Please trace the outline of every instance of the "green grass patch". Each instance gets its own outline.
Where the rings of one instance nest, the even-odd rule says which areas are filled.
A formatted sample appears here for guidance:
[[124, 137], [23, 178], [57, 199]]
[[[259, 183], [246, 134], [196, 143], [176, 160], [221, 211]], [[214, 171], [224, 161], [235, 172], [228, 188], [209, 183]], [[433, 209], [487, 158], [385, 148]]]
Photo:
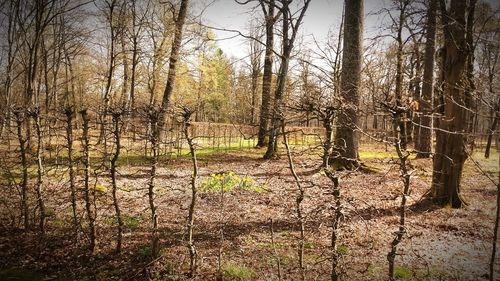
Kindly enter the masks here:
[[123, 216], [123, 221], [125, 226], [131, 229], [136, 229], [139, 227], [141, 220], [140, 218], [129, 216]]
[[[131, 216], [123, 215], [122, 218], [123, 225], [128, 228], [133, 230], [139, 228], [141, 220], [141, 218]], [[117, 226], [118, 224], [117, 218], [114, 216], [112, 217], [108, 217], [105, 219], [105, 223], [108, 225], [113, 226]]]
[[313, 249], [314, 247], [314, 243], [310, 241], [304, 241], [303, 245], [304, 247], [304, 249]]
[[55, 209], [51, 207], [47, 207], [45, 210], [45, 215], [48, 217], [55, 217], [56, 213]]
[[396, 266], [394, 270], [394, 276], [396, 279], [403, 280], [407, 280], [411, 279], [413, 274], [412, 273], [411, 269], [408, 268], [403, 266]]
[[64, 220], [57, 218], [53, 220], [53, 223], [58, 226], [63, 226], [65, 224]]
[[288, 237], [292, 234], [288, 231], [283, 231], [281, 234], [282, 237]]
[[152, 251], [151, 247], [147, 246], [143, 246], [139, 248], [138, 251], [139, 256], [143, 258], [150, 257], [152, 255]]
[[417, 280], [445, 280], [448, 278], [448, 274], [443, 270], [440, 268], [434, 266], [428, 269], [427, 268], [419, 269], [415, 270], [415, 276]]
[[336, 251], [338, 255], [347, 255], [349, 251], [349, 250], [348, 246], [344, 245], [343, 246], [342, 244], [337, 246]]
[[247, 176], [242, 177], [237, 175], [233, 172], [229, 172], [227, 173], [213, 173], [208, 177], [204, 178], [198, 186], [198, 190], [201, 192], [213, 193], [222, 191], [227, 192], [233, 190], [245, 190], [259, 193], [264, 191], [262, 187], [254, 180], [251, 177]]
[[371, 150], [367, 151], [360, 151], [359, 154], [361, 160], [380, 159], [397, 158], [398, 156], [396, 152], [394, 151], [388, 151], [388, 152], [377, 150]]
[[369, 265], [367, 269], [367, 272], [369, 276], [375, 277], [380, 275], [382, 271], [383, 270], [379, 267], [373, 265]]
[[252, 269], [243, 265], [239, 265], [232, 263], [228, 263], [224, 265], [222, 269], [224, 277], [230, 280], [251, 280], [254, 273]]
[[484, 151], [480, 151], [472, 153], [472, 159], [477, 163], [473, 163], [472, 160], [469, 160], [471, 167], [477, 169], [477, 166], [480, 166], [481, 170], [487, 173], [491, 176], [495, 176], [498, 172], [499, 168], [499, 164], [498, 160], [500, 156], [498, 152], [496, 150], [492, 149], [490, 155], [490, 156], [487, 160], [484, 156]]

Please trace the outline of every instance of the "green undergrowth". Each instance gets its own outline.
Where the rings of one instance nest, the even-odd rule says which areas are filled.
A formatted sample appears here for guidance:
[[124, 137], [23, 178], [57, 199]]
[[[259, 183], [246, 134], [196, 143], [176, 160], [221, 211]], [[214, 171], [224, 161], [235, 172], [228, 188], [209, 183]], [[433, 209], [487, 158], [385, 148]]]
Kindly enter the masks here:
[[235, 263], [230, 262], [223, 265], [222, 269], [224, 277], [228, 279], [229, 280], [252, 280], [253, 274], [254, 276], [254, 271], [250, 268], [244, 265], [240, 265]]
[[226, 192], [233, 190], [243, 190], [255, 192], [259, 193], [264, 191], [262, 187], [254, 180], [248, 176], [239, 176], [232, 172], [226, 173], [212, 173], [209, 177], [205, 177], [198, 186], [198, 190], [201, 192], [205, 192], [209, 193], [225, 191]]
[[484, 172], [489, 174], [494, 177], [499, 175], [497, 175], [497, 174], [499, 170], [499, 160], [498, 160], [500, 156], [497, 150], [492, 149], [490, 155], [490, 156], [487, 160], [484, 156], [484, 151], [480, 151], [472, 153], [472, 159], [468, 160], [470, 165], [477, 170], [480, 169], [480, 172]]

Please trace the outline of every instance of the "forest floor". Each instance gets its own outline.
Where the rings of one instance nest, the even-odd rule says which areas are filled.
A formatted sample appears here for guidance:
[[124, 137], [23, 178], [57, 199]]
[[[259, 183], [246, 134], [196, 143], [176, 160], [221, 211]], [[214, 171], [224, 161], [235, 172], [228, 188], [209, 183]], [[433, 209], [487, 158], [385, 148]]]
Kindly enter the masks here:
[[[17, 207], [16, 192], [2, 190], [0, 195], [4, 202], [1, 206], [2, 224], [0, 228], [0, 280], [185, 280], [189, 265], [189, 255], [186, 243], [186, 220], [190, 194], [189, 179], [193, 170], [188, 158], [162, 162], [158, 171], [157, 201], [162, 249], [160, 258], [150, 261], [150, 229], [147, 193], [148, 168], [145, 164], [119, 167], [119, 198], [126, 227], [122, 254], [114, 254], [116, 228], [108, 177], [102, 175], [97, 180], [98, 186], [102, 185], [97, 197], [98, 215], [98, 241], [96, 253], [92, 257], [86, 253], [87, 237], [82, 233], [76, 243], [72, 240], [70, 199], [66, 181], [60, 178], [48, 180], [46, 187], [49, 215], [45, 237], [34, 231], [26, 232], [7, 223]], [[262, 150], [244, 149], [200, 156], [199, 183], [208, 178], [212, 173], [233, 172], [241, 177], [248, 176], [259, 184], [260, 188], [255, 190], [232, 190], [224, 193], [222, 205], [220, 192], [200, 192], [197, 203], [194, 239], [198, 254], [198, 268], [195, 280], [216, 280], [219, 255], [221, 259], [221, 269], [225, 280], [277, 280], [277, 265], [279, 260], [283, 280], [299, 280], [297, 249], [299, 233], [295, 209], [297, 189], [289, 170], [286, 156], [268, 161], [261, 159]], [[489, 259], [491, 255], [496, 198], [496, 187], [493, 181], [498, 181], [498, 153], [486, 161], [479, 153], [467, 162], [463, 177], [462, 191], [469, 205], [462, 209], [440, 208], [430, 203], [424, 196], [429, 190], [432, 171], [432, 159], [409, 160], [413, 170], [407, 218], [407, 233], [398, 248], [396, 275], [400, 280], [487, 280]], [[361, 159], [376, 172], [338, 172], [346, 218], [341, 223], [338, 252], [341, 256], [342, 280], [387, 280], [387, 254], [398, 224], [402, 185], [394, 153], [386, 152], [381, 148], [365, 147]], [[306, 214], [304, 254], [306, 280], [330, 280], [331, 262], [330, 240], [331, 236], [331, 182], [318, 169], [320, 158], [310, 153], [294, 156], [295, 168], [306, 187], [303, 207]], [[500, 262], [497, 258], [496, 276], [500, 276]], [[79, 204], [79, 213], [84, 217], [84, 204]], [[271, 243], [271, 219], [274, 239]], [[87, 231], [83, 222], [80, 233]]]

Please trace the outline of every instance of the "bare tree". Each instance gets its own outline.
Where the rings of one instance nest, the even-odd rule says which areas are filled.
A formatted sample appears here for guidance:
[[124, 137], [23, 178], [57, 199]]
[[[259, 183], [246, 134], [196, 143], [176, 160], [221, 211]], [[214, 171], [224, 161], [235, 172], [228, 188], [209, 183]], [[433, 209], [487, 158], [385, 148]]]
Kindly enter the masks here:
[[90, 150], [89, 127], [89, 117], [86, 109], [82, 109], [79, 113], [80, 113], [83, 122], [82, 129], [82, 147], [83, 151], [82, 156], [83, 170], [84, 192], [85, 208], [88, 222], [89, 226], [89, 249], [91, 254], [94, 252], [96, 240], [95, 221], [95, 207], [92, 211], [92, 202], [95, 202], [95, 189], [91, 193], [90, 186]]
[[282, 125], [283, 135], [283, 141], [285, 146], [288, 163], [289, 168], [294, 180], [294, 182], [297, 188], [297, 193], [295, 203], [295, 209], [297, 216], [297, 220], [299, 227], [300, 232], [298, 250], [299, 269], [300, 271], [302, 280], [306, 280], [306, 270], [304, 261], [305, 237], [305, 216], [303, 206], [302, 204], [304, 199], [305, 193], [305, 188], [302, 183], [302, 181], [299, 177], [296, 171], [292, 156], [287, 137], [287, 133], [285, 131], [285, 124], [283, 121]]
[[112, 191], [113, 205], [115, 210], [115, 214], [117, 226], [117, 237], [116, 252], [120, 254], [122, 247], [122, 243], [123, 231], [124, 223], [121, 215], [121, 211], [117, 194], [118, 189], [117, 178], [117, 161], [120, 156], [121, 150], [121, 123], [122, 119], [123, 111], [118, 109], [111, 112], [113, 128], [112, 131], [114, 137], [115, 147], [110, 163], [110, 172], [112, 187]]
[[[489, 280], [491, 281], [495, 280], [494, 276], [494, 272], [496, 257], [497, 244], [498, 236], [498, 232], [500, 217], [500, 172], [499, 174], [497, 186], [497, 190], [496, 199], [497, 199], [496, 206], [496, 211], [495, 222], [493, 231], [494, 233], [491, 257], [489, 267]], [[497, 151], [500, 151], [500, 146], [498, 142], [497, 143]]]
[[40, 215], [39, 228], [43, 236], [45, 233], [45, 224], [46, 212], [44, 199], [43, 182], [44, 177], [43, 156], [43, 145], [42, 140], [43, 136], [42, 132], [40, 116], [40, 111], [38, 107], [29, 110], [29, 115], [33, 118], [34, 122], [36, 135], [37, 139], [36, 150], [37, 176], [35, 188], [37, 196], [37, 204], [39, 209]]
[[159, 158], [160, 147], [162, 132], [165, 126], [167, 110], [170, 104], [170, 99], [173, 92], [175, 80], [177, 63], [179, 56], [182, 40], [183, 28], [187, 13], [189, 1], [187, 0], [182, 0], [180, 6], [180, 7], [175, 19], [175, 31], [171, 49], [168, 74], [165, 88], [162, 99], [162, 105], [157, 109], [152, 103], [149, 115], [149, 120], [151, 128], [149, 139], [153, 147], [153, 156], [151, 160], [151, 166], [148, 190], [148, 196], [151, 210], [152, 234], [153, 256], [157, 256], [159, 249], [158, 245], [157, 226], [158, 228], [156, 207], [154, 201], [154, 189], [157, 165]]
[[120, 2], [120, 0], [104, 0], [104, 5], [103, 12], [109, 27], [109, 42], [107, 68], [105, 80], [106, 80], [102, 97], [101, 114], [99, 114], [100, 122], [100, 133], [98, 143], [101, 143], [105, 138], [105, 132], [107, 115], [108, 113], [112, 98], [113, 83], [113, 79], [117, 65], [117, 61], [119, 53], [117, 49], [117, 44], [119, 43], [120, 35], [124, 33], [121, 24], [123, 20], [123, 15], [125, 11], [124, 7]]
[[[263, 159], [269, 159], [275, 156], [277, 149], [277, 139], [284, 120], [284, 95], [289, 66], [290, 57], [298, 31], [311, 0], [304, 0], [302, 5], [297, 12], [292, 11], [287, 0], [281, 0], [281, 6], [279, 8], [283, 18], [282, 24], [282, 50], [280, 54], [280, 62], [281, 62], [278, 74], [277, 83], [274, 95], [274, 109], [272, 113], [272, 126], [269, 137], [269, 142]], [[295, 13], [299, 15], [295, 19], [294, 17]]]
[[183, 119], [183, 130], [184, 136], [187, 140], [190, 152], [192, 164], [193, 171], [191, 175], [191, 198], [188, 211], [188, 245], [190, 257], [190, 265], [189, 276], [193, 278], [196, 273], [197, 261], [197, 252], [194, 243], [193, 233], [194, 229], [195, 213], [196, 204], [197, 188], [198, 164], [197, 165], [196, 151], [195, 144], [193, 138], [189, 133], [190, 119], [193, 112], [190, 108], [184, 107], [182, 115]]
[[436, 148], [433, 164], [432, 197], [438, 204], [450, 205], [454, 208], [459, 208], [466, 205], [460, 191], [462, 170], [467, 156], [465, 149], [467, 134], [466, 112], [467, 108], [466, 99], [466, 77], [467, 59], [470, 54], [465, 37], [467, 1], [451, 0], [450, 11], [446, 10], [445, 4], [441, 1], [441, 8], [443, 15], [444, 41], [444, 48], [443, 91], [444, 111], [437, 121]]
[[261, 72], [262, 66], [261, 59], [263, 51], [263, 48], [260, 42], [259, 42], [262, 36], [259, 31], [256, 27], [251, 27], [251, 37], [257, 38], [259, 40], [250, 40], [250, 58], [251, 80], [251, 89], [252, 93], [251, 104], [251, 124], [254, 124], [256, 120], [256, 113], [258, 93], [258, 83]]
[[17, 15], [19, 8], [20, 1], [9, 1], [9, 7], [6, 13], [7, 21], [7, 48], [5, 77], [5, 81], [3, 87], [4, 92], [3, 93], [1, 106], [3, 114], [0, 126], [0, 136], [3, 136], [4, 128], [9, 125], [10, 121], [10, 114], [11, 112], [10, 108], [12, 96], [13, 73], [14, 63], [15, 58], [18, 51], [15, 42], [17, 38], [16, 34], [17, 26], [16, 22], [19, 20]]
[[152, 155], [150, 161], [150, 173], [148, 183], [148, 195], [149, 205], [151, 213], [151, 219], [152, 227], [151, 240], [152, 258], [157, 258], [159, 251], [158, 221], [157, 208], [155, 204], [155, 192], [154, 190], [156, 185], [157, 167], [158, 166], [160, 149], [158, 136], [154, 134], [157, 130], [159, 116], [157, 111], [151, 107], [148, 113], [148, 118], [149, 124], [151, 131], [148, 138], [151, 144]]
[[401, 202], [399, 208], [399, 222], [398, 229], [394, 234], [394, 238], [391, 244], [391, 249], [387, 255], [387, 259], [389, 263], [389, 267], [388, 276], [391, 281], [395, 280], [394, 271], [395, 273], [395, 261], [397, 254], [397, 247], [406, 233], [406, 213], [408, 196], [410, 195], [410, 178], [411, 172], [409, 171], [407, 162], [410, 155], [410, 153], [404, 150], [402, 146], [401, 134], [403, 133], [400, 129], [401, 119], [404, 114], [408, 111], [407, 108], [396, 106], [391, 107], [387, 106], [393, 117], [393, 128], [394, 138], [393, 143], [398, 156], [400, 173], [403, 184], [403, 187], [401, 195]]
[[75, 110], [73, 106], [68, 106], [64, 111], [66, 118], [66, 141], [68, 153], [68, 159], [69, 181], [71, 198], [71, 202], [73, 218], [73, 237], [75, 244], [77, 240], [78, 228], [77, 207], [76, 190], [75, 179], [76, 177], [74, 167], [74, 156], [73, 141], [74, 143], [73, 134], [73, 121], [75, 114]]
[[422, 95], [419, 104], [421, 117], [420, 118], [420, 128], [419, 139], [416, 143], [417, 158], [425, 158], [430, 157], [432, 151], [431, 144], [431, 139], [432, 135], [431, 128], [432, 101], [433, 94], [434, 66], [435, 41], [436, 33], [436, 14], [438, 6], [438, 0], [430, 0], [427, 12], [427, 17], [426, 38], [424, 60], [424, 69], [423, 78]]
[[19, 184], [21, 189], [21, 203], [20, 201], [21, 209], [21, 213], [23, 218], [24, 226], [24, 230], [29, 230], [30, 226], [29, 221], [28, 191], [28, 154], [26, 146], [27, 142], [27, 138], [23, 132], [23, 127], [24, 119], [26, 118], [24, 109], [19, 108], [14, 110], [14, 114], [16, 123], [18, 143], [19, 143], [22, 173], [22, 178]]
[[274, 47], [274, 26], [281, 14], [281, 12], [275, 15], [275, 0], [270, 0], [266, 3], [264, 0], [260, 0], [259, 3], [262, 9], [264, 15], [265, 21], [266, 45], [265, 47], [264, 68], [262, 86], [262, 93], [259, 123], [259, 129], [257, 147], [265, 147], [265, 139], [268, 134], [268, 127], [270, 115], [272, 80], [273, 75], [272, 71]]
[[338, 116], [337, 121], [337, 127], [335, 135], [335, 150], [332, 160], [337, 163], [333, 166], [338, 166], [349, 169], [354, 168], [359, 166], [358, 144], [359, 138], [355, 130], [358, 123], [359, 90], [361, 78], [361, 73], [363, 45], [363, 24], [364, 0], [345, 1], [345, 19], [343, 36], [344, 40], [340, 92], [340, 97], [343, 107]]

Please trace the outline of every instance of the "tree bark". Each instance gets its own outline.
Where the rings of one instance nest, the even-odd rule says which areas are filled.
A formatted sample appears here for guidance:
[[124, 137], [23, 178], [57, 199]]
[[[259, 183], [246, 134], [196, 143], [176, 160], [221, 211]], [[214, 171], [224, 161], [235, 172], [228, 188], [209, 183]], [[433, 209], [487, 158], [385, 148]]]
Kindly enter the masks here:
[[[95, 216], [92, 210], [91, 205], [91, 195], [89, 183], [90, 179], [90, 158], [89, 154], [90, 149], [89, 128], [89, 118], [87, 112], [88, 111], [84, 109], [80, 111], [83, 123], [82, 130], [83, 130], [82, 134], [83, 156], [82, 158], [84, 174], [83, 172], [84, 182], [84, 196], [86, 213], [88, 221], [89, 227], [89, 249], [91, 254], [93, 254], [95, 247], [96, 234], [95, 231]], [[92, 199], [96, 197], [92, 195]]]
[[21, 203], [20, 201], [21, 209], [21, 213], [23, 218], [24, 228], [25, 230], [29, 230], [30, 226], [29, 221], [28, 193], [28, 167], [27, 150], [26, 146], [27, 140], [23, 135], [23, 125], [25, 116], [21, 109], [16, 109], [14, 113], [16, 119], [17, 131], [17, 137], [19, 142], [21, 163], [22, 171], [22, 178], [20, 183], [21, 193]]
[[[284, 118], [284, 95], [287, 79], [291, 52], [293, 49], [295, 39], [300, 25], [303, 19], [305, 13], [311, 0], [306, 0], [303, 7], [302, 7], [299, 15], [294, 24], [293, 21], [292, 14], [289, 8], [289, 2], [285, 0], [282, 0], [282, 4], [281, 11], [283, 15], [282, 36], [283, 36], [282, 45], [281, 62], [278, 77], [277, 86], [274, 97], [274, 109], [272, 113], [272, 127], [270, 131], [268, 144], [266, 152], [263, 158], [265, 159], [269, 159], [275, 156], [277, 151], [277, 141], [280, 129], [283, 127]], [[291, 34], [289, 34], [290, 28], [291, 30]]]
[[117, 239], [116, 252], [120, 254], [122, 246], [123, 228], [124, 224], [122, 219], [121, 212], [117, 195], [118, 188], [117, 181], [117, 161], [120, 155], [121, 149], [121, 132], [120, 128], [121, 116], [121, 112], [112, 112], [113, 129], [113, 133], [115, 141], [115, 150], [112, 157], [111, 162], [110, 170], [112, 186], [112, 191], [113, 205], [115, 210], [115, 214], [117, 222]]
[[337, 119], [337, 128], [334, 141], [335, 145], [332, 160], [332, 167], [350, 169], [359, 166], [359, 155], [358, 151], [359, 137], [356, 131], [358, 123], [359, 90], [361, 79], [361, 72], [363, 48], [363, 34], [364, 0], [345, 1], [344, 45], [343, 52], [340, 94], [341, 101], [343, 102], [343, 107]]
[[150, 166], [150, 175], [148, 185], [148, 197], [151, 214], [151, 227], [152, 225], [151, 237], [152, 259], [156, 259], [159, 253], [158, 221], [157, 210], [154, 199], [155, 199], [155, 190], [154, 190], [156, 183], [155, 183], [157, 175], [157, 168], [159, 160], [159, 154], [160, 146], [156, 134], [158, 123], [158, 112], [154, 111], [152, 108], [149, 116], [149, 120], [150, 124], [151, 132], [149, 136], [149, 141], [151, 142], [151, 146], [152, 154]]
[[39, 108], [35, 108], [31, 113], [33, 118], [35, 122], [35, 126], [37, 139], [36, 153], [37, 169], [37, 179], [35, 188], [37, 196], [37, 204], [39, 209], [40, 215], [39, 228], [42, 235], [46, 234], [45, 233], [45, 220], [46, 216], [43, 187], [43, 174], [44, 172], [42, 160], [42, 136], [40, 116], [40, 112]]
[[454, 208], [460, 208], [466, 204], [461, 195], [460, 188], [463, 168], [467, 155], [465, 149], [467, 133], [466, 118], [466, 104], [465, 83], [468, 52], [465, 39], [466, 13], [466, 2], [461, 0], [452, 0], [450, 11], [443, 15], [447, 22], [444, 26], [444, 33], [445, 37], [444, 44], [445, 53], [443, 90], [444, 112], [440, 118], [436, 138], [436, 151], [433, 161], [433, 177], [431, 193], [436, 203], [443, 205], [449, 205]]
[[497, 127], [499, 118], [500, 118], [500, 100], [498, 101], [497, 102], [494, 111], [493, 122], [491, 123], [491, 127], [489, 128], [484, 158], [489, 158], [491, 149], [492, 139]]
[[[409, 0], [403, 0], [398, 2], [401, 5], [400, 8], [399, 20], [397, 28], [397, 36], [396, 40], [397, 46], [396, 60], [395, 99], [396, 107], [400, 107], [403, 106], [403, 81], [404, 77], [403, 68], [403, 55], [404, 43], [402, 37], [403, 26], [405, 21], [406, 14], [406, 9], [409, 4]], [[400, 136], [398, 140], [401, 144], [401, 148], [405, 150], [408, 141], [406, 131], [406, 122], [407, 116], [403, 115], [400, 120], [399, 127]]]
[[427, 15], [427, 28], [424, 61], [424, 69], [422, 90], [422, 94], [419, 105], [421, 117], [420, 120], [420, 128], [419, 139], [416, 146], [417, 154], [416, 158], [429, 158], [432, 152], [432, 139], [431, 124], [432, 120], [431, 118], [433, 101], [433, 95], [434, 63], [435, 44], [436, 28], [436, 20], [437, 0], [430, 0]]
[[183, 34], [183, 28], [185, 21], [187, 13], [188, 8], [189, 0], [182, 0], [180, 6], [178, 14], [175, 21], [175, 29], [174, 38], [172, 43], [167, 80], [164, 91], [160, 110], [159, 123], [158, 129], [162, 130], [164, 126], [166, 118], [166, 111], [170, 103], [171, 96], [173, 92], [175, 82], [177, 62], [179, 59], [179, 54], [180, 52]]
[[117, 0], [111, 0], [111, 2], [105, 2], [108, 6], [109, 11], [108, 20], [109, 26], [110, 36], [109, 63], [108, 68], [105, 87], [103, 97], [101, 112], [99, 115], [100, 127], [100, 132], [98, 140], [98, 144], [104, 140], [105, 136], [105, 132], [106, 122], [108, 111], [110, 105], [112, 88], [112, 83], [115, 70], [116, 60], [116, 55], [115, 46], [117, 38], [117, 32], [115, 24], [116, 19], [114, 14], [117, 7]]
[[73, 128], [74, 108], [69, 107], [65, 110], [66, 120], [66, 137], [68, 153], [68, 166], [70, 181], [70, 186], [71, 200], [73, 220], [73, 237], [75, 244], [77, 240], [78, 227], [77, 212], [76, 194], [75, 179], [75, 175], [73, 153]]
[[194, 277], [196, 273], [197, 261], [197, 252], [195, 247], [193, 234], [194, 230], [195, 213], [197, 193], [197, 185], [198, 167], [196, 155], [196, 151], [195, 144], [193, 140], [189, 133], [190, 119], [193, 112], [188, 109], [184, 111], [183, 130], [184, 136], [188, 143], [189, 148], [191, 157], [193, 171], [191, 176], [191, 180], [190, 184], [191, 188], [191, 198], [189, 206], [188, 215], [188, 246], [190, 257], [190, 264], [189, 277]]
[[260, 4], [265, 14], [266, 28], [266, 42], [265, 53], [264, 68], [262, 86], [262, 96], [259, 121], [259, 127], [257, 147], [264, 147], [266, 143], [265, 139], [268, 134], [269, 118], [271, 99], [272, 78], [273, 74], [272, 72], [274, 45], [274, 24], [277, 19], [274, 14], [274, 0], [269, 0], [268, 9], [266, 12], [264, 1], [260, 0]]

